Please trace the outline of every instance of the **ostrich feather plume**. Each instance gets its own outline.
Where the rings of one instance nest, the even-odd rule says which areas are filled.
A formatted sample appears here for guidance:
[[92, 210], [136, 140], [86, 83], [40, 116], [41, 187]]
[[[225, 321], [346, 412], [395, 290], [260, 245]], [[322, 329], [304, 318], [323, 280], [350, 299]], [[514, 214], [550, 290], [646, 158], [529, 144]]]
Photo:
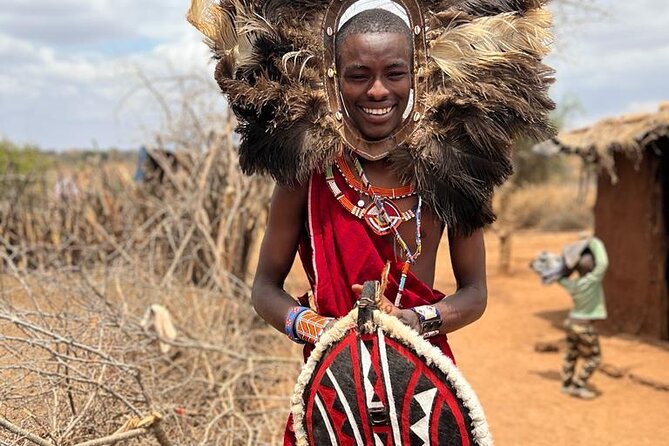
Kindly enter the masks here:
[[[423, 93], [415, 98], [425, 110], [419, 126], [402, 145], [390, 153], [391, 166], [403, 180], [413, 182], [432, 210], [453, 231], [468, 233], [495, 220], [491, 205], [492, 191], [512, 173], [511, 150], [514, 141], [520, 137], [545, 139], [554, 134], [547, 115], [555, 106], [547, 94], [554, 72], [542, 62], [551, 45], [551, 16], [544, 7], [547, 0], [418, 0], [423, 13], [428, 54], [423, 77]], [[322, 24], [330, 0], [192, 0], [187, 18], [204, 35], [217, 63], [215, 77], [238, 121], [240, 166], [247, 174], [270, 174], [277, 182], [287, 185], [305, 182], [314, 171], [320, 171], [338, 155], [343, 141], [329, 105], [323, 82], [326, 72]]]

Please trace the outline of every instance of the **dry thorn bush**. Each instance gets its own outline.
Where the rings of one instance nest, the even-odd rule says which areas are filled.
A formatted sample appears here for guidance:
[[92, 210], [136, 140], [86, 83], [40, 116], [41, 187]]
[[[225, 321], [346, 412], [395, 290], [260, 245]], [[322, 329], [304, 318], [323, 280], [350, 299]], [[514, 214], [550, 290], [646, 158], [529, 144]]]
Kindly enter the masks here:
[[[181, 101], [158, 100], [169, 116], [150, 153], [159, 173], [155, 182], [134, 183], [124, 165], [98, 165], [77, 174], [75, 193], [54, 193], [52, 185], [28, 176], [0, 195], [0, 434], [0, 445], [20, 445], [89, 446], [107, 444], [215, 445], [279, 445], [288, 411], [288, 396], [302, 362], [294, 349], [256, 316], [250, 304], [248, 261], [265, 221], [271, 186], [267, 179], [243, 177], [238, 166], [230, 117], [196, 108], [198, 97], [184, 79], [175, 79]], [[159, 324], [143, 317], [157, 304], [169, 311], [175, 331], [162, 331]], [[213, 91], [196, 84], [201, 94], [214, 96]], [[145, 85], [154, 97], [161, 94], [154, 85]], [[170, 154], [179, 154], [177, 163]]]
[[[281, 352], [277, 337], [259, 321], [249, 306], [247, 293], [222, 298], [218, 292], [172, 284], [159, 288], [133, 278], [132, 268], [118, 267], [97, 271], [70, 271], [64, 281], [64, 271], [25, 274], [17, 272], [3, 276], [0, 297], [0, 381], [4, 383], [0, 390], [0, 418], [54, 445], [71, 445], [112, 434], [133, 418], [141, 419], [157, 411], [163, 421], [149, 425], [145, 439], [156, 436], [152, 429], [160, 427], [170, 444], [275, 444], [287, 414], [289, 389], [301, 363], [299, 358]], [[155, 303], [163, 305], [172, 315], [177, 335], [174, 339], [160, 338], [154, 327], [141, 324], [146, 308]], [[29, 444], [20, 434], [0, 428], [0, 442], [8, 444]]]
[[594, 204], [594, 194], [590, 194], [586, 200], [578, 200], [576, 186], [549, 183], [545, 184], [530, 185], [518, 188], [513, 193], [505, 202], [503, 206], [498, 204], [500, 223], [515, 230], [534, 229], [545, 231], [564, 231], [585, 229], [591, 226], [593, 221], [592, 208]]

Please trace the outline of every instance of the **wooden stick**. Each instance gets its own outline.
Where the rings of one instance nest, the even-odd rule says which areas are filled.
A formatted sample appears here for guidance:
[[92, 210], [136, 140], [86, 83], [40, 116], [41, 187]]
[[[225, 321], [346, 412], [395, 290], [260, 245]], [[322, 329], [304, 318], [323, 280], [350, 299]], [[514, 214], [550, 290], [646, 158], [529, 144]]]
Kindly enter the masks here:
[[152, 433], [148, 429], [140, 428], [108, 436], [76, 444], [75, 446], [100, 446], [134, 438]]
[[0, 417], [0, 425], [11, 432], [15, 434], [23, 436], [24, 438], [40, 446], [54, 446], [53, 444], [13, 424], [7, 420], [3, 417]]

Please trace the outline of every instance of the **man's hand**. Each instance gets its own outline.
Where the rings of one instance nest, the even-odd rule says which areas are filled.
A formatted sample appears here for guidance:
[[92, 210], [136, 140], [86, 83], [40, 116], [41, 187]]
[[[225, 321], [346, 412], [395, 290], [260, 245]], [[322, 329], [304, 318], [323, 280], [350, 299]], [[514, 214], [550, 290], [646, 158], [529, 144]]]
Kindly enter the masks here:
[[[385, 313], [396, 317], [403, 323], [416, 331], [420, 334], [421, 326], [418, 316], [415, 312], [409, 309], [401, 309], [397, 307], [384, 295], [381, 296], [381, 301], [378, 305], [378, 308]], [[353, 292], [358, 296], [362, 293], [362, 285], [358, 284], [354, 284], [352, 287]]]

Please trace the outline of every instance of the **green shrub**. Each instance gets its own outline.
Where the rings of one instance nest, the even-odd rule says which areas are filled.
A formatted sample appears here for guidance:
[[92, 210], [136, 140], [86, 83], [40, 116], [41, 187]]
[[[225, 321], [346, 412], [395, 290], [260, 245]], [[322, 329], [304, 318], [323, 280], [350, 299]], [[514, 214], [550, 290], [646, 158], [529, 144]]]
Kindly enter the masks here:
[[36, 146], [28, 144], [20, 146], [6, 139], [0, 140], [0, 175], [5, 175], [9, 173], [22, 175], [43, 172], [54, 164], [53, 158], [48, 154], [43, 152]]

